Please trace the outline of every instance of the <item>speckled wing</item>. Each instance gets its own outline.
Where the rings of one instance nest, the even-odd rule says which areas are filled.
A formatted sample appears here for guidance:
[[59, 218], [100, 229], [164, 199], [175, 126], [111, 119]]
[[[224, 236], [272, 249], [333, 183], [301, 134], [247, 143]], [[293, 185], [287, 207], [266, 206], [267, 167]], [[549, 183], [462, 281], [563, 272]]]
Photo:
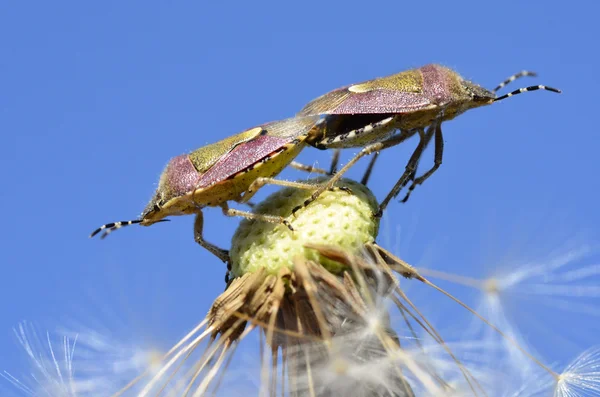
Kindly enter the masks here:
[[261, 128], [261, 133], [257, 136], [250, 140], [237, 145], [235, 148], [225, 155], [200, 177], [199, 187], [205, 187], [224, 180], [240, 172], [256, 165], [262, 160], [278, 151], [287, 150], [289, 146], [302, 145], [306, 135], [319, 120], [319, 116], [303, 117], [293, 118], [267, 123], [257, 128]]
[[334, 114], [400, 114], [436, 107], [425, 96], [423, 90], [423, 77], [419, 69], [414, 69], [392, 75], [363, 82], [334, 90], [310, 102], [300, 111], [298, 115]]
[[272, 122], [263, 125], [262, 128], [266, 130], [266, 134], [270, 136], [286, 137], [295, 139], [300, 138], [304, 138], [308, 133], [319, 121], [318, 115], [313, 115], [309, 116], [288, 118], [284, 120]]

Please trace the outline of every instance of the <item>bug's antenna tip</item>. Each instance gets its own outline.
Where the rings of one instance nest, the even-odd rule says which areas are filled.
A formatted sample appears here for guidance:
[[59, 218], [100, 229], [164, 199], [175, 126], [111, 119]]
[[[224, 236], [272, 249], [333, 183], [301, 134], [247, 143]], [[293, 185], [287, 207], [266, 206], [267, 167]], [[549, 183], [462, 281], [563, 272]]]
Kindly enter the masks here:
[[104, 225], [94, 230], [89, 236], [89, 238], [93, 238], [94, 237], [108, 226], [106, 225]]
[[539, 88], [549, 91], [561, 94], [562, 92], [563, 91], [557, 88], [545, 86], [540, 86]]
[[116, 222], [105, 224], [95, 230], [91, 233], [89, 237], [91, 238], [95, 236], [100, 232], [104, 231], [100, 238], [103, 239], [109, 234], [113, 231], [123, 227], [131, 225], [140, 223], [143, 221], [140, 219], [136, 220], [133, 220]]

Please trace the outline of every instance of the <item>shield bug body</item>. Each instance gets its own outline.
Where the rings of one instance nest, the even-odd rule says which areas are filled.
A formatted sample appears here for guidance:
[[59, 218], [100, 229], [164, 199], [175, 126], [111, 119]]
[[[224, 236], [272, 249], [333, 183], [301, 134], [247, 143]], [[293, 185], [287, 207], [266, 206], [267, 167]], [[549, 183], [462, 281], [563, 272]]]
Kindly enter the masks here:
[[[102, 237], [119, 228], [133, 224], [148, 226], [165, 220], [169, 216], [196, 214], [194, 229], [196, 241], [224, 261], [228, 260], [228, 252], [208, 242], [202, 236], [203, 223], [202, 208], [209, 206], [220, 206], [225, 215], [258, 219], [269, 222], [289, 224], [282, 218], [255, 214], [228, 208], [227, 201], [247, 202], [260, 186], [268, 183], [314, 189], [313, 185], [269, 179], [287, 167], [304, 147], [307, 134], [320, 121], [318, 116], [293, 118], [269, 123], [248, 130], [218, 142], [205, 146], [190, 153], [178, 156], [170, 160], [160, 178], [156, 192], [142, 213], [139, 219], [106, 224], [95, 230], [90, 237], [94, 236], [103, 231]], [[313, 167], [300, 166], [301, 170]]]
[[[361, 157], [388, 147], [396, 145], [416, 134], [420, 135], [420, 141], [406, 166], [405, 171], [387, 197], [381, 202], [379, 214], [409, 181], [413, 181], [403, 201], [407, 200], [414, 187], [422, 183], [435, 172], [442, 162], [443, 150], [442, 122], [452, 119], [470, 109], [488, 105], [521, 93], [540, 89], [561, 93], [558, 89], [539, 85], [522, 88], [498, 97], [495, 92], [519, 77], [535, 75], [531, 72], [523, 71], [512, 76], [490, 91], [463, 78], [451, 69], [439, 65], [431, 64], [422, 67], [344, 87], [332, 91], [310, 102], [299, 112], [299, 116], [324, 115], [324, 119], [312, 133], [306, 142], [320, 149], [364, 147], [340, 172], [342, 174]], [[435, 142], [435, 161], [432, 168], [416, 179], [416, 170], [422, 153], [433, 137]], [[334, 177], [330, 183], [336, 182]]]

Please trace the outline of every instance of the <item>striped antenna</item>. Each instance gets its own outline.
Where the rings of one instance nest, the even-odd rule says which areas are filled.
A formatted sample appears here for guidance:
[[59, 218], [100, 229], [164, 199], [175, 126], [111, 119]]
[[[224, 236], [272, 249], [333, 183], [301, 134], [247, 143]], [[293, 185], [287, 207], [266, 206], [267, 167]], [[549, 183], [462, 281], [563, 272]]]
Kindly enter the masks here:
[[114, 231], [120, 228], [134, 224], [141, 223], [142, 220], [130, 220], [128, 221], [122, 221], [105, 224], [95, 230], [91, 233], [89, 237], [91, 238], [103, 231], [105, 231], [100, 238], [103, 239], [109, 234]]
[[538, 85], [536, 86], [532, 86], [524, 88], [521, 88], [501, 96], [494, 99], [494, 102], [500, 101], [504, 99], [508, 98], [512, 96], [526, 92], [538, 90], [544, 90], [551, 91], [557, 93], [561, 93], [562, 91], [558, 89], [542, 85]]
[[533, 77], [537, 76], [537, 73], [530, 71], [524, 70], [514, 74], [505, 80], [501, 83], [495, 88], [490, 92], [495, 93], [497, 93], [496, 92], [512, 82], [522, 77], [528, 76], [532, 76]]
[[[133, 224], [137, 224], [141, 223], [144, 219], [140, 219], [136, 220], [122, 221], [111, 223], [105, 224], [100, 227], [92, 232], [89, 237], [91, 238], [103, 231], [105, 232], [99, 238], [103, 239], [112, 232], [123, 227], [128, 226]], [[170, 221], [169, 219], [163, 219], [151, 223], [163, 222]]]

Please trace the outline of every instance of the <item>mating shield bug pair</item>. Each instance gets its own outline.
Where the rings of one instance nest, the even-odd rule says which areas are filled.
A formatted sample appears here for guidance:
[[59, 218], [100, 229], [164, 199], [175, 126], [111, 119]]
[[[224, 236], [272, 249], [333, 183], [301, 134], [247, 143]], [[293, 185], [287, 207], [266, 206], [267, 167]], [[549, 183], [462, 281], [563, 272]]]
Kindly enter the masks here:
[[[314, 100], [305, 106], [296, 118], [264, 124], [192, 152], [172, 159], [161, 176], [156, 193], [139, 219], [103, 225], [92, 233], [91, 238], [104, 230], [103, 238], [110, 232], [126, 225], [137, 224], [148, 226], [165, 220], [166, 216], [196, 214], [194, 230], [197, 242], [224, 261], [228, 259], [227, 251], [204, 240], [202, 208], [209, 206], [220, 206], [226, 216], [240, 216], [289, 225], [284, 219], [227, 208], [227, 201], [247, 202], [261, 185], [268, 183], [315, 190], [303, 205], [308, 205], [324, 191], [331, 188], [351, 166], [364, 156], [401, 143], [416, 134], [420, 136], [419, 144], [406, 165], [404, 173], [380, 205], [378, 215], [409, 181], [413, 181], [403, 202], [407, 200], [412, 189], [433, 174], [442, 163], [443, 145], [441, 123], [457, 116], [470, 109], [490, 104], [520, 93], [541, 89], [556, 92], [561, 90], [540, 85], [520, 89], [499, 97], [495, 93], [510, 82], [520, 77], [534, 74], [528, 71], [515, 74], [491, 91], [464, 79], [454, 71], [439, 65], [427, 65], [420, 68], [334, 90]], [[322, 149], [365, 147], [325, 184], [320, 186], [270, 179], [289, 165], [306, 144]], [[421, 154], [435, 136], [435, 160], [432, 168], [420, 176], [415, 177]], [[312, 167], [296, 166], [311, 171]]]
[[[323, 122], [319, 124], [317, 132], [313, 132], [306, 142], [320, 149], [364, 147], [330, 182], [332, 184], [361, 157], [400, 143], [418, 133], [420, 137], [420, 142], [410, 158], [400, 179], [380, 205], [378, 215], [409, 181], [413, 181], [403, 201], [408, 200], [411, 191], [434, 173], [442, 163], [443, 149], [442, 122], [452, 119], [470, 109], [488, 105], [521, 93], [540, 89], [560, 93], [558, 89], [541, 85], [522, 88], [498, 97], [496, 92], [515, 79], [525, 76], [535, 76], [532, 72], [523, 71], [512, 76], [490, 91], [463, 78], [451, 69], [439, 65], [431, 64], [422, 67], [352, 85], [334, 90], [310, 102], [299, 112], [298, 116], [325, 115]], [[434, 136], [435, 158], [433, 167], [417, 178], [416, 171], [421, 155]], [[326, 187], [315, 191], [315, 196]]]

